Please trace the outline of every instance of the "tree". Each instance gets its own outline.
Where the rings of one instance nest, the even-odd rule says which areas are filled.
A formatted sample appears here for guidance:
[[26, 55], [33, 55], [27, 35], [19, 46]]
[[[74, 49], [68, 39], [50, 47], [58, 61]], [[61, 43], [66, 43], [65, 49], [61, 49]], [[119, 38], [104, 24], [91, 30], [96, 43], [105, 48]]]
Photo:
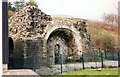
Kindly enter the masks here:
[[115, 45], [115, 40], [113, 36], [111, 35], [112, 36], [108, 35], [103, 35], [105, 36], [101, 38], [101, 47], [104, 49], [110, 50], [114, 49]]
[[26, 6], [25, 0], [21, 0], [19, 1], [15, 1], [13, 5], [15, 6], [16, 11], [18, 11]]
[[20, 0], [20, 9], [24, 8], [26, 5], [26, 4], [25, 0]]
[[110, 50], [114, 49], [115, 45], [115, 41], [114, 37], [110, 36], [111, 35], [106, 35], [102, 38], [103, 40], [102, 41], [102, 45], [104, 49], [106, 49]]
[[28, 0], [30, 1], [26, 4], [29, 5], [34, 6], [38, 6], [36, 2], [34, 1], [36, 0]]
[[116, 41], [115, 43], [115, 38], [111, 35], [105, 35], [107, 34], [103, 35], [100, 37], [94, 37], [93, 36], [94, 40], [92, 40], [92, 44], [96, 47], [94, 48], [100, 48], [109, 50], [113, 50], [115, 47]]
[[14, 11], [16, 10], [15, 7], [11, 6], [13, 5], [10, 1], [8, 4], [8, 10], [15, 12]]
[[114, 14], [104, 14], [103, 16], [103, 20], [108, 23], [114, 25], [112, 24], [117, 23], [118, 19], [118, 15]]
[[14, 4], [17, 12], [18, 11], [20, 10], [20, 2], [19, 1], [15, 1]]
[[16, 11], [15, 7], [11, 6], [13, 5], [10, 1], [8, 4], [8, 18], [9, 18], [14, 15], [15, 9]]
[[11, 10], [12, 8], [12, 3], [10, 1], [8, 4], [8, 9]]

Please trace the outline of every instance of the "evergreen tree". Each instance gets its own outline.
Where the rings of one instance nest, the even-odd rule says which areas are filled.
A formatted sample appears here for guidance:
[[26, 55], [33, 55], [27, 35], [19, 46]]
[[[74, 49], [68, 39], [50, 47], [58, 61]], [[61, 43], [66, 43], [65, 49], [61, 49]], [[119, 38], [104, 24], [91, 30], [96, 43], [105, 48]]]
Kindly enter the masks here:
[[34, 6], [38, 6], [35, 0], [28, 0], [30, 1], [26, 4], [29, 5]]
[[13, 5], [10, 1], [8, 4], [8, 10], [15, 12], [14, 11], [16, 10], [15, 7], [11, 6]]
[[18, 11], [20, 10], [20, 2], [19, 1], [15, 1], [14, 4], [17, 12]]

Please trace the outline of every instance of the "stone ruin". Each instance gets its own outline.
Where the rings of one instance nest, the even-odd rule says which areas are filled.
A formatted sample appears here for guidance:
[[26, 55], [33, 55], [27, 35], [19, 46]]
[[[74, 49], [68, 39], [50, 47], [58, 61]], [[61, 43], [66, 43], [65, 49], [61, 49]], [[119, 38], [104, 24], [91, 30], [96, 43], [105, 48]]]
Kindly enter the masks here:
[[81, 54], [83, 51], [84, 53], [86, 48], [89, 49], [90, 49], [90, 36], [87, 32], [86, 28], [87, 26], [86, 22], [83, 21], [67, 22], [53, 20], [53, 18], [49, 15], [46, 14], [39, 9], [35, 6], [27, 6], [21, 10], [20, 11], [15, 13], [15, 15], [9, 18], [9, 41], [10, 59], [9, 68], [27, 68], [38, 69], [42, 66], [54, 65], [58, 63], [59, 52], [58, 51], [58, 44], [62, 49], [63, 64], [65, 61], [69, 52], [75, 52], [78, 57], [82, 55]]

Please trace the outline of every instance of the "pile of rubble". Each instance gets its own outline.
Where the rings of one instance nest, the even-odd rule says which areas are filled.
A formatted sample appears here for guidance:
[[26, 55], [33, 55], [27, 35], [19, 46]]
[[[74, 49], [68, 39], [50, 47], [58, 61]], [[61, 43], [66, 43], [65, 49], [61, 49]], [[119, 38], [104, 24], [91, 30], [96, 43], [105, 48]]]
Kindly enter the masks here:
[[42, 33], [44, 33], [44, 29], [47, 25], [48, 24], [49, 24], [52, 19], [51, 20], [51, 16], [44, 13], [40, 10], [39, 11], [38, 7], [34, 6], [27, 6], [18, 12], [15, 12], [17, 13], [13, 16], [9, 18], [9, 33], [10, 31], [9, 35], [11, 36], [12, 35], [16, 35], [18, 37], [19, 35], [19, 38], [26, 37], [32, 37], [38, 35], [40, 36], [45, 34]]

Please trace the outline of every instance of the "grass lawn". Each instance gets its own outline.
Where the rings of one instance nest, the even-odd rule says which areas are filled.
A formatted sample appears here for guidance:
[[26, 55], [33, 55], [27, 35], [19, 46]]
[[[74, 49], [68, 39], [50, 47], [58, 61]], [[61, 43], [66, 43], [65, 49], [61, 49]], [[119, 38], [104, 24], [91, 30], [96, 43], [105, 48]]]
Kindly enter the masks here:
[[[100, 70], [100, 69], [85, 69], [85, 70], [79, 70], [79, 71], [71, 71], [71, 72], [67, 72], [62, 74], [55, 75], [51, 77], [61, 77], [61, 76], [64, 77], [65, 76], [66, 77], [66, 76], [77, 77], [79, 76], [79, 77], [90, 77], [85, 75], [95, 75], [91, 77], [117, 77], [113, 75], [118, 75], [118, 68], [104, 68]], [[80, 76], [80, 75], [82, 75]], [[96, 75], [96, 76], [95, 76]], [[98, 75], [99, 75], [99, 76]], [[101, 75], [101, 76], [100, 76]], [[108, 76], [107, 75], [108, 75]], [[110, 76], [111, 75], [111, 76]]]

